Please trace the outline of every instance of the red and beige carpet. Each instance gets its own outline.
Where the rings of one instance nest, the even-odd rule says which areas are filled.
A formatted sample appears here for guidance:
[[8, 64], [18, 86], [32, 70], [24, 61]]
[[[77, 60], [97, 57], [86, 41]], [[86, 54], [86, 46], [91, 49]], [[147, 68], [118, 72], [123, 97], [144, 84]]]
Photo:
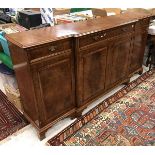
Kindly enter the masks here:
[[0, 89], [0, 141], [1, 141], [14, 133], [27, 125], [28, 125], [28, 123], [24, 117], [14, 106], [7, 98]]
[[75, 146], [115, 146], [140, 146], [138, 145], [147, 146], [155, 146], [155, 72], [151, 71], [147, 72], [137, 79], [129, 84], [109, 98], [104, 101], [76, 121], [54, 137], [52, 139], [48, 140], [47, 145], [51, 145], [56, 146], [54, 145]]

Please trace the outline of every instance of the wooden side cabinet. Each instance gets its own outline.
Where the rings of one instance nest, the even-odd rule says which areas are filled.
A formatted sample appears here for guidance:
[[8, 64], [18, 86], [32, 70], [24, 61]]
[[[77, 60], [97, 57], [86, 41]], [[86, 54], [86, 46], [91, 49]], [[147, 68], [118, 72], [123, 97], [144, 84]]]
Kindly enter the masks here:
[[[72, 47], [73, 47], [71, 38], [66, 40], [62, 40], [60, 45], [60, 42], [54, 42], [40, 46], [36, 46], [32, 48], [25, 49], [24, 51], [27, 57], [28, 65], [25, 71], [26, 75], [27, 73], [32, 83], [31, 84], [32, 90], [26, 89], [32, 93], [27, 95], [33, 96], [33, 105], [29, 104], [29, 96], [27, 99], [25, 92], [25, 87], [20, 87], [21, 96], [23, 103], [24, 113], [27, 118], [38, 128], [38, 132], [40, 139], [44, 138], [46, 130], [54, 124], [58, 120], [71, 115], [74, 115], [75, 111], [75, 86], [74, 81], [75, 83], [74, 76], [74, 60]], [[24, 76], [17, 71], [16, 74], [17, 78], [22, 78]], [[22, 85], [22, 81], [19, 79], [19, 85]], [[21, 55], [19, 52], [16, 58], [17, 59]], [[18, 50], [16, 49], [12, 51], [13, 55], [15, 50], [16, 51]], [[26, 71], [29, 67], [29, 72]], [[32, 109], [36, 109], [33, 112]], [[19, 63], [15, 65], [20, 65]], [[33, 94], [32, 92], [33, 89]]]

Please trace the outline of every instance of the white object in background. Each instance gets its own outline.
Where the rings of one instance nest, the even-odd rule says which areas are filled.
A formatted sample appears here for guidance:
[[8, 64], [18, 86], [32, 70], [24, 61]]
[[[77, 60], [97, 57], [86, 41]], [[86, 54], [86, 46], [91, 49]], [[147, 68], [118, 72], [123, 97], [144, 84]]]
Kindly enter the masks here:
[[152, 35], [155, 35], [155, 25], [151, 25], [153, 26], [149, 26], [148, 33], [148, 34]]
[[17, 15], [18, 11], [23, 11], [25, 9], [23, 8], [11, 8], [15, 11], [15, 15]]
[[53, 9], [51, 8], [40, 8], [41, 15], [42, 21], [43, 24], [48, 23], [52, 26], [54, 25], [53, 13]]
[[115, 12], [107, 12], [107, 16], [117, 15], [116, 14]]
[[93, 17], [93, 15], [92, 10], [86, 10], [84, 11], [83, 11], [71, 13], [69, 14], [75, 15], [79, 15], [77, 14], [83, 15], [87, 15], [91, 17]]

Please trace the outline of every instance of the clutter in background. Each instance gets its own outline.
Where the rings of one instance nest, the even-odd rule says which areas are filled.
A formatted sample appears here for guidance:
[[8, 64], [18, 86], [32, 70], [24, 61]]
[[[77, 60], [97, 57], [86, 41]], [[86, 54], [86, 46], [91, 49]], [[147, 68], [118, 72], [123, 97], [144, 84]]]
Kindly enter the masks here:
[[18, 87], [16, 80], [15, 74], [13, 68], [12, 60], [10, 54], [9, 45], [6, 39], [5, 38], [5, 34], [14, 33], [15, 33], [27, 30], [26, 28], [22, 27], [19, 25], [12, 23], [8, 24], [1, 24], [0, 27], [0, 72], [1, 76], [0, 76], [4, 87], [5, 93], [9, 101], [15, 105], [18, 109], [22, 111], [21, 103], [20, 99], [20, 95]]
[[54, 26], [53, 13], [53, 9], [51, 8], [42, 8], [40, 9], [42, 21], [43, 24], [48, 23], [52, 26]]

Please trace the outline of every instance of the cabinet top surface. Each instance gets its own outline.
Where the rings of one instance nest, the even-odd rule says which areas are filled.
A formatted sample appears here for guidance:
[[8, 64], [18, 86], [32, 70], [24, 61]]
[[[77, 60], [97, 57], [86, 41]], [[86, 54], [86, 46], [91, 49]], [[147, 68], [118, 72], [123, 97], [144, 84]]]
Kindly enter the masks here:
[[133, 12], [131, 13], [128, 12], [123, 14], [112, 16], [108, 16], [103, 18], [93, 19], [85, 21], [75, 23], [71, 23], [59, 25], [51, 27], [49, 27], [38, 29], [26, 31], [12, 34], [7, 34], [6, 36], [7, 40], [8, 40], [14, 44], [22, 48], [27, 48], [47, 43], [54, 41], [60, 40], [65, 38], [82, 36], [88, 34], [103, 30], [109, 29], [123, 25], [135, 22], [140, 19], [145, 18], [150, 16], [150, 14]]

